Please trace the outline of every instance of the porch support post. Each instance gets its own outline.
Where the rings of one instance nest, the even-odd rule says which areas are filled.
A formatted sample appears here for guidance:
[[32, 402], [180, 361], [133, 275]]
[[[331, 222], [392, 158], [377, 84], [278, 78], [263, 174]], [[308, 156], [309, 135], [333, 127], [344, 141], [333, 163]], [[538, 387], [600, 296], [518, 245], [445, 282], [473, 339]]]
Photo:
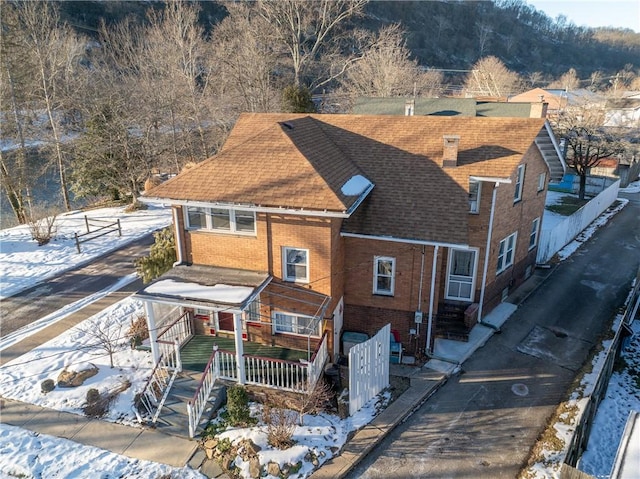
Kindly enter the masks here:
[[234, 336], [235, 342], [236, 358], [238, 381], [241, 385], [246, 383], [246, 374], [243, 356], [242, 325], [242, 315], [239, 313], [233, 313], [234, 323]]
[[435, 282], [437, 271], [437, 262], [439, 246], [435, 244], [434, 249], [432, 265], [431, 282], [430, 289], [429, 310], [427, 330], [427, 338], [426, 351], [429, 356], [433, 354], [431, 343], [432, 343], [433, 312], [434, 308], [435, 288]]
[[497, 189], [501, 183], [496, 182], [492, 194], [492, 199], [490, 216], [487, 235], [487, 240], [485, 250], [485, 255], [483, 267], [483, 272], [478, 312], [478, 322], [482, 323], [483, 306], [485, 293], [488, 270], [488, 264], [490, 257], [490, 250], [495, 209], [497, 192]]
[[160, 354], [157, 342], [157, 330], [154, 312], [152, 306], [152, 302], [148, 301], [143, 301], [145, 310], [148, 330], [149, 334], [150, 344], [154, 365], [157, 365], [160, 357]]

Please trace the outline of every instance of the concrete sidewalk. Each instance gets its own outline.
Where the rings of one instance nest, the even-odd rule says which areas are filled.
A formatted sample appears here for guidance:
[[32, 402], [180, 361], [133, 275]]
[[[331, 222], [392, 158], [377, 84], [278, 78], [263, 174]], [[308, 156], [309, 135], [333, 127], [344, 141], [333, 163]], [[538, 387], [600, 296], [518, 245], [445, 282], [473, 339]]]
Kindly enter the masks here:
[[[390, 364], [390, 374], [409, 378], [410, 384], [407, 390], [369, 424], [357, 432], [346, 444], [340, 455], [327, 462], [310, 477], [315, 479], [342, 478], [347, 474], [388, 434], [415, 411], [436, 392], [468, 357], [485, 343], [502, 325], [517, 308], [516, 302], [524, 301], [550, 274], [552, 270], [536, 270], [535, 274], [516, 291], [510, 298], [485, 317], [484, 324], [477, 324], [472, 331], [468, 343], [437, 339], [434, 357], [423, 367]], [[227, 477], [215, 462], [207, 460], [195, 441], [164, 434], [152, 429], [131, 427], [92, 419], [74, 414], [51, 410], [28, 404], [6, 399], [0, 399], [0, 422], [37, 432], [72, 440], [79, 443], [97, 447], [130, 457], [162, 463], [177, 467], [189, 465], [211, 478], [223, 478]], [[110, 295], [79, 311], [2, 352], [2, 364], [57, 336], [61, 332], [122, 298], [129, 291], [121, 291]], [[135, 283], [126, 289], [136, 288]]]

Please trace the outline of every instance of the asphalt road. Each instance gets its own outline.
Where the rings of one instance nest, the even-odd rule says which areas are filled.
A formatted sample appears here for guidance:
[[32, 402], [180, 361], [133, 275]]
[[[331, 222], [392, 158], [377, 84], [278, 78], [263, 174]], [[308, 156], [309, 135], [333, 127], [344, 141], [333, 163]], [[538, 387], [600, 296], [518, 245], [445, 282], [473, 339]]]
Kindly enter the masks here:
[[565, 399], [577, 373], [625, 300], [640, 263], [640, 194], [626, 195], [630, 203], [573, 255], [561, 263], [545, 283], [521, 305], [503, 327], [501, 334], [496, 334], [465, 363], [460, 374], [452, 378], [403, 424], [390, 433], [347, 477], [351, 479], [393, 478], [397, 479], [420, 478], [516, 478], [530, 456], [531, 449], [559, 403]]
[[68, 305], [111, 286], [123, 277], [135, 272], [134, 259], [147, 254], [154, 237], [150, 234], [120, 249], [106, 255], [85, 266], [67, 272], [46, 282], [0, 301], [0, 338], [32, 322], [48, 315]]

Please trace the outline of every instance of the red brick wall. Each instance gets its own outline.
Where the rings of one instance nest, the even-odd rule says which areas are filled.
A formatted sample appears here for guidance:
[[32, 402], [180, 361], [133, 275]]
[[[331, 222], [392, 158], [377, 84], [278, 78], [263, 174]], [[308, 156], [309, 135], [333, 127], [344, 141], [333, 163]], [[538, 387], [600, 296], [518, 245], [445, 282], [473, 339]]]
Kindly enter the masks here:
[[[485, 293], [485, 314], [490, 311], [490, 307], [497, 305], [501, 300], [502, 291], [507, 287], [510, 292], [524, 281], [527, 268], [534, 269], [537, 247], [529, 251], [529, 242], [532, 223], [535, 218], [542, 220], [546, 195], [546, 185], [544, 190], [537, 192], [539, 173], [546, 173], [547, 181], [549, 175], [543, 159], [536, 147], [532, 145], [521, 163], [526, 164], [522, 198], [517, 204], [513, 202], [515, 187], [515, 171], [512, 177], [512, 184], [503, 184], [498, 187], [490, 255], [487, 273], [487, 289]], [[496, 268], [500, 241], [517, 231], [514, 265], [497, 274]], [[483, 251], [481, 260], [485, 257]], [[484, 241], [486, 242], [486, 232]]]

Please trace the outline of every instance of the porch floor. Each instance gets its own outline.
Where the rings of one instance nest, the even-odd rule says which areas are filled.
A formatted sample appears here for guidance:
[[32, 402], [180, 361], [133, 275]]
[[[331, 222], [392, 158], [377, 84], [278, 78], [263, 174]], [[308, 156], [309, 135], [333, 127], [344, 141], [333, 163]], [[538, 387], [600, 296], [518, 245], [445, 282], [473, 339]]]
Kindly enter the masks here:
[[[193, 371], [203, 371], [212, 353], [214, 344], [217, 344], [219, 349], [235, 352], [235, 343], [233, 338], [229, 338], [204, 335], [194, 335], [187, 343], [182, 346], [180, 354], [181, 356], [183, 369]], [[244, 341], [243, 344], [244, 354], [291, 361], [307, 360], [307, 351], [298, 350], [266, 345], [252, 342]]]

